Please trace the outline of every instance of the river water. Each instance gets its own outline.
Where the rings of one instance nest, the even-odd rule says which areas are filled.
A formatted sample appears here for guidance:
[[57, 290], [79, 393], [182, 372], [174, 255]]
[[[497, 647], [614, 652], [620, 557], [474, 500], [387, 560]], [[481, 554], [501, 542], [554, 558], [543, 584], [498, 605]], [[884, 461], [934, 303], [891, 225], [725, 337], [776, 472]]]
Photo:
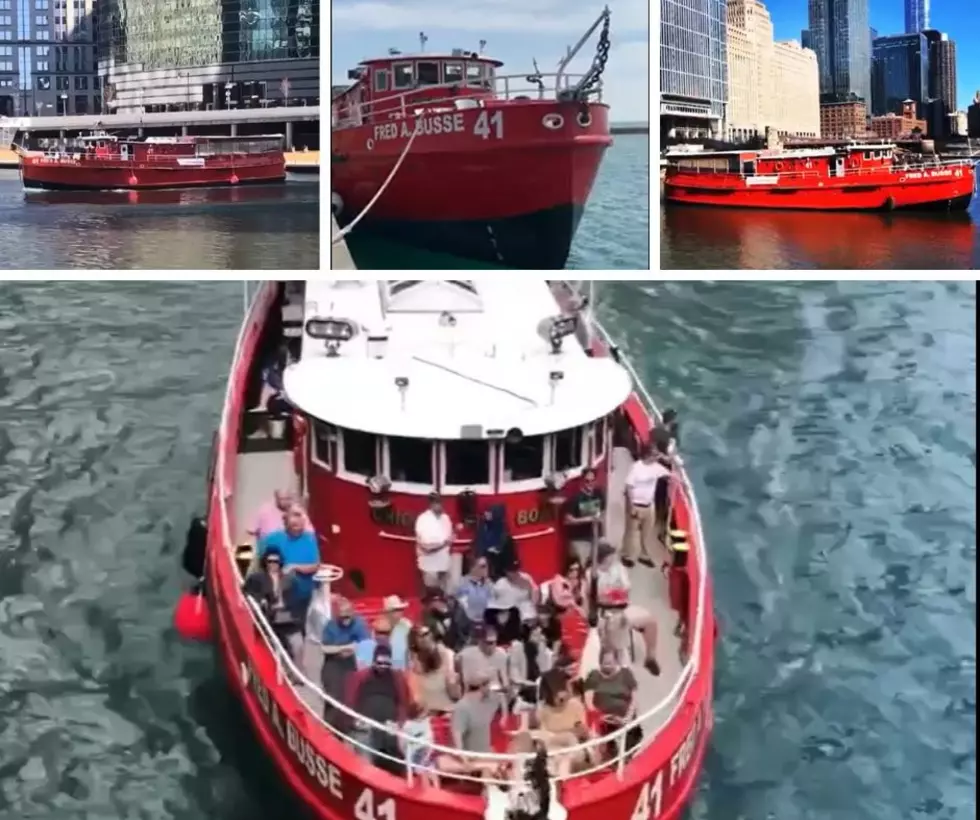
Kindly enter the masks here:
[[[702, 502], [722, 631], [717, 667], [716, 728], [691, 818], [717, 820], [973, 820], [976, 775], [975, 284], [842, 282], [801, 284], [620, 284], [599, 286], [599, 308], [662, 400], [681, 410], [683, 449]], [[0, 766], [0, 820], [258, 820], [299, 816], [253, 743], [206, 647], [181, 645], [170, 628], [171, 609], [184, 582], [177, 564], [187, 520], [203, 506], [207, 458], [241, 310], [240, 286], [234, 283], [0, 284]]]
[[966, 213], [941, 214], [902, 212], [888, 214], [870, 213], [816, 213], [660, 205], [660, 264], [662, 270], [691, 269], [924, 269], [980, 269], [980, 196], [976, 196]]
[[148, 192], [31, 192], [25, 196], [16, 170], [0, 170], [0, 269], [56, 269], [79, 268], [105, 269], [242, 270], [315, 270], [319, 268], [319, 176], [295, 176], [283, 185]]

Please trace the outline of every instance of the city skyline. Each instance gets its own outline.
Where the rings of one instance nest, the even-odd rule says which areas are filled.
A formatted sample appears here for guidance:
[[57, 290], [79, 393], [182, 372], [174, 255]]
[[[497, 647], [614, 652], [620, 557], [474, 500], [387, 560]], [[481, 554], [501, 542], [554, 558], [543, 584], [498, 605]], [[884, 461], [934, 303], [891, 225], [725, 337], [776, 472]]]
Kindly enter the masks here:
[[[946, 33], [957, 45], [957, 97], [960, 109], [965, 109], [980, 86], [980, 16], [964, 14], [968, 0], [932, 0], [927, 4], [930, 27]], [[776, 40], [800, 40], [802, 31], [808, 29], [808, 0], [763, 0], [772, 17]], [[905, 0], [868, 0], [870, 25], [881, 37], [905, 33]]]

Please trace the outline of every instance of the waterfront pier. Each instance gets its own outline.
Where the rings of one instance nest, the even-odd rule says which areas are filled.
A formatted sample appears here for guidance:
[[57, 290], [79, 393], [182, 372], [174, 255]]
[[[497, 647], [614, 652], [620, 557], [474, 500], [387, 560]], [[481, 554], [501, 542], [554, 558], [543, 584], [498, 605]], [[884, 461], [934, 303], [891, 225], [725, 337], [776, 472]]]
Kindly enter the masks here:
[[331, 257], [330, 270], [356, 270], [357, 268], [347, 246], [346, 239], [342, 239], [334, 245], [332, 238], [339, 233], [340, 229], [335, 217], [331, 213], [330, 228], [331, 250]]

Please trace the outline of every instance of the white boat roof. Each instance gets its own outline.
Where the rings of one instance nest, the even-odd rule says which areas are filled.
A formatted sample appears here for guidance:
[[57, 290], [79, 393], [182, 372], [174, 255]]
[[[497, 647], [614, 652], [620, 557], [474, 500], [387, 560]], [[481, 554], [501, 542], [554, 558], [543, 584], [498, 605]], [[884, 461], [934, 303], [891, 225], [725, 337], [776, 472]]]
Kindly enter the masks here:
[[[540, 326], [561, 313], [546, 281], [529, 279], [518, 284], [507, 276], [476, 281], [416, 280], [384, 281], [319, 280], [307, 282], [301, 357], [283, 374], [286, 398], [306, 414], [339, 427], [390, 436], [430, 439], [497, 437], [516, 427], [526, 436], [554, 432], [590, 423], [612, 412], [628, 398], [633, 387], [627, 371], [610, 357], [590, 358], [574, 335], [564, 338], [561, 352], [555, 355]], [[309, 335], [306, 322], [316, 317], [347, 320], [360, 329], [356, 337], [340, 345], [336, 356], [328, 356], [326, 341]], [[399, 389], [396, 379], [407, 379], [407, 386]]]

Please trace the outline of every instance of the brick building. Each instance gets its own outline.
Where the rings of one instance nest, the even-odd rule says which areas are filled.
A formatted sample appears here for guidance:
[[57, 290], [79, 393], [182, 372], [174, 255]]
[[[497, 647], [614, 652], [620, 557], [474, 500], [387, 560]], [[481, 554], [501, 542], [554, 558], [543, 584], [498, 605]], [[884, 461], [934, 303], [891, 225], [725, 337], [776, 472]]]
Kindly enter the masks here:
[[864, 101], [856, 100], [842, 102], [821, 102], [820, 107], [820, 127], [822, 139], [846, 139], [856, 137], [865, 137], [868, 131], [867, 124], [867, 107]]
[[916, 102], [912, 100], [905, 100], [902, 104], [902, 114], [889, 113], [885, 115], [871, 118], [870, 129], [873, 134], [881, 139], [892, 140], [917, 136], [927, 136], [927, 120], [916, 118]]

